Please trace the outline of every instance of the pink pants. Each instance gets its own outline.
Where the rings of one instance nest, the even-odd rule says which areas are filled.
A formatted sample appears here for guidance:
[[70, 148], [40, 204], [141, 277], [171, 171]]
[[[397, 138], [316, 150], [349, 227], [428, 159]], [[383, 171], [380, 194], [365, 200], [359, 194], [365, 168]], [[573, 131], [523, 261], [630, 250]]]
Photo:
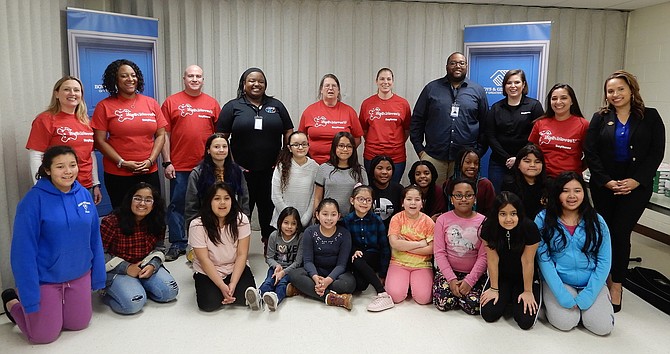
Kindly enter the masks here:
[[408, 294], [408, 289], [411, 285], [412, 298], [419, 304], [429, 304], [432, 300], [432, 292], [433, 272], [431, 268], [410, 268], [392, 264], [389, 266], [385, 284], [385, 288], [387, 292], [392, 298], [395, 303], [399, 303], [405, 300]]
[[89, 271], [81, 277], [68, 282], [56, 284], [45, 284], [40, 286], [40, 309], [36, 312], [26, 314], [23, 307], [20, 303], [13, 305], [10, 311], [21, 331], [25, 334], [29, 342], [36, 344], [43, 344], [55, 341], [62, 330], [80, 330], [87, 327], [92, 316], [91, 276]]

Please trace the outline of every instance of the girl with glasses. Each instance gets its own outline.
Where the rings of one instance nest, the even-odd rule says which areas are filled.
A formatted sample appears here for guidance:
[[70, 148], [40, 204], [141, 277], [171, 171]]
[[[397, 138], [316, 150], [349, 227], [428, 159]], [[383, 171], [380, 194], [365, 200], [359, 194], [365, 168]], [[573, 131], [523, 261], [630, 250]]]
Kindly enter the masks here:
[[338, 202], [340, 216], [346, 215], [347, 211], [344, 206], [349, 205], [349, 196], [357, 183], [368, 184], [367, 174], [365, 170], [358, 161], [355, 140], [351, 133], [345, 132], [339, 132], [333, 137], [330, 152], [330, 156], [329, 161], [319, 166], [315, 181], [314, 205], [318, 205], [323, 198], [333, 198]]
[[484, 274], [487, 267], [486, 251], [479, 234], [480, 226], [484, 219], [483, 215], [473, 210], [473, 206], [476, 201], [475, 182], [468, 178], [462, 178], [454, 181], [449, 186], [447, 193], [453, 206], [453, 210], [443, 214], [437, 219], [434, 231], [434, 248], [435, 262], [438, 268], [435, 274], [433, 285], [433, 303], [441, 312], [460, 308], [465, 312], [472, 315], [478, 314], [480, 310], [480, 297], [486, 278]]
[[394, 307], [393, 301], [384, 288], [382, 280], [386, 278], [390, 257], [390, 250], [385, 226], [380, 218], [372, 211], [373, 199], [372, 187], [361, 185], [354, 188], [350, 198], [350, 203], [352, 207], [352, 212], [345, 216], [342, 221], [351, 234], [352, 238], [352, 250], [351, 259], [353, 274], [356, 279], [356, 291], [365, 291], [370, 284], [374, 287], [377, 294], [367, 308], [370, 312], [378, 312]]
[[127, 315], [138, 313], [147, 302], [147, 297], [156, 302], [163, 303], [175, 300], [179, 290], [176, 282], [172, 276], [162, 265], [165, 258], [162, 249], [166, 227], [165, 222], [165, 208], [163, 200], [157, 190], [148, 183], [140, 182], [128, 191], [120, 207], [101, 220], [101, 232], [106, 261], [107, 279], [103, 300], [116, 313]]
[[272, 178], [272, 191], [271, 198], [274, 205], [274, 211], [272, 217], [271, 225], [277, 225], [278, 215], [288, 206], [296, 208], [301, 217], [299, 221], [304, 229], [311, 224], [314, 207], [314, 183], [319, 165], [309, 157], [309, 143], [306, 134], [300, 131], [295, 131], [289, 135], [288, 142], [280, 152]]

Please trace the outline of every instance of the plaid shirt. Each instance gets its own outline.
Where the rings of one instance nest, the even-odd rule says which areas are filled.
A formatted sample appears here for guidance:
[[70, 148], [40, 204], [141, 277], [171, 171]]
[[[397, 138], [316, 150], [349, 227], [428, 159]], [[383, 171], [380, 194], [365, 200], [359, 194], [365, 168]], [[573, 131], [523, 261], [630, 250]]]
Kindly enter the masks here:
[[390, 248], [386, 229], [379, 216], [370, 211], [363, 218], [359, 218], [354, 211], [345, 216], [342, 221], [351, 234], [352, 240], [352, 254], [356, 251], [379, 253], [380, 265], [379, 272], [381, 276], [385, 276], [390, 262]]
[[128, 236], [123, 234], [119, 226], [119, 221], [117, 215], [113, 214], [109, 214], [102, 219], [100, 228], [102, 239], [104, 252], [113, 256], [119, 257], [128, 262], [133, 263], [139, 262], [157, 247], [161, 236], [149, 234], [145, 227], [136, 226], [133, 234]]

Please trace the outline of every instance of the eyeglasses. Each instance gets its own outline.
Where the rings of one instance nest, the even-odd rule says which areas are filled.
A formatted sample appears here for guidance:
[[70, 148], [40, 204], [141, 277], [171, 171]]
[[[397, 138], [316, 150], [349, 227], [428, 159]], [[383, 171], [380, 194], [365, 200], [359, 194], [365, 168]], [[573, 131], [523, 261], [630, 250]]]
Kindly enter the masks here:
[[448, 65], [453, 67], [458, 66], [465, 67], [467, 64], [467, 62], [463, 61], [450, 61], [448, 64]]
[[354, 199], [360, 203], [365, 203], [369, 204], [372, 203], [372, 199], [370, 198], [361, 197], [357, 197]]
[[337, 148], [344, 150], [348, 150], [353, 149], [353, 146], [349, 144], [339, 144], [338, 143]]
[[288, 145], [294, 148], [305, 148], [309, 147], [309, 143], [305, 142], [306, 143], [293, 143]]
[[472, 200], [475, 196], [475, 194], [464, 194], [466, 195], [460, 194], [452, 194], [452, 197], [456, 199], [457, 200], [463, 200], [464, 197], [467, 200]]
[[154, 203], [154, 199], [152, 198], [143, 198], [139, 196], [134, 196], [132, 199], [133, 202], [140, 204], [143, 202], [148, 205], [152, 205]]

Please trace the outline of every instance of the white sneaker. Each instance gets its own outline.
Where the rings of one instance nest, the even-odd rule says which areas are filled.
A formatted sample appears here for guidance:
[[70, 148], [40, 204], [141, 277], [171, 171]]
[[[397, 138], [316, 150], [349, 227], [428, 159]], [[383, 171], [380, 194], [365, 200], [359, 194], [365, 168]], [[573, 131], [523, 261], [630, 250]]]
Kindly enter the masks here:
[[390, 295], [385, 292], [379, 294], [375, 296], [372, 302], [367, 306], [367, 310], [371, 312], [378, 312], [386, 310], [394, 307], [394, 303]]
[[255, 311], [262, 310], [261, 298], [258, 290], [252, 287], [248, 287], [245, 291], [245, 298], [247, 303], [251, 309], [251, 310]]
[[263, 300], [267, 307], [270, 311], [276, 311], [279, 302], [278, 299], [277, 294], [274, 292], [269, 291], [264, 294], [263, 295]]

